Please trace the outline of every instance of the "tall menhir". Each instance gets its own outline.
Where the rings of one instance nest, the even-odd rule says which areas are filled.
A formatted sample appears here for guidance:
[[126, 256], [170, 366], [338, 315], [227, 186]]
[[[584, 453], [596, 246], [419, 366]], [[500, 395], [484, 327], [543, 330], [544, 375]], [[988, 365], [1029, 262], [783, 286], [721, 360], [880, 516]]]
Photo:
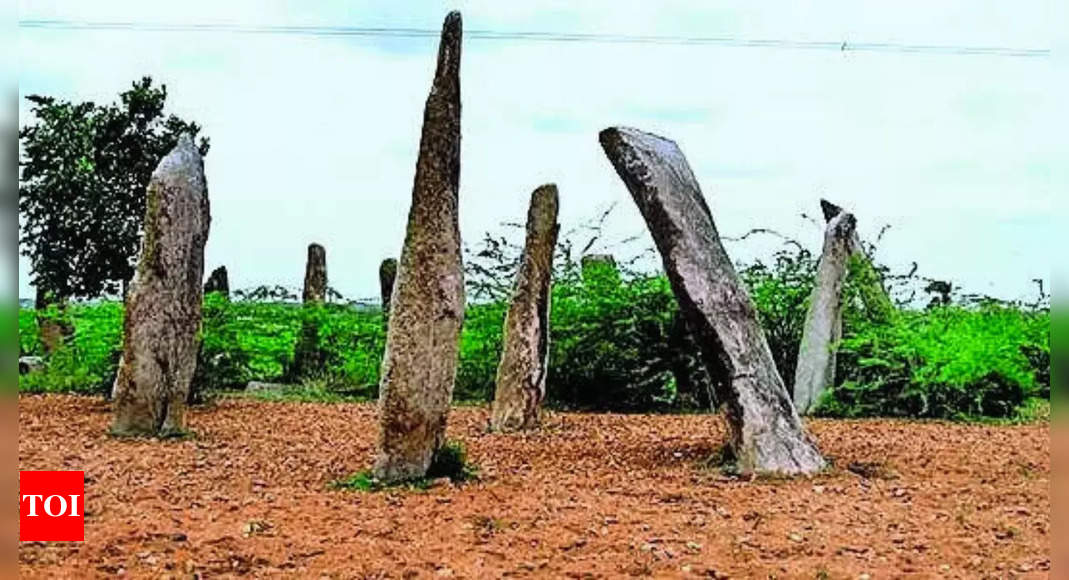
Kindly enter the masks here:
[[210, 210], [202, 159], [189, 135], [183, 135], [174, 149], [160, 162], [148, 185], [142, 245], [134, 280], [126, 302], [122, 358], [113, 391], [114, 409], [113, 433], [119, 435], [167, 435], [185, 431], [185, 407], [195, 369], [198, 349], [197, 336], [201, 322], [203, 294], [204, 252], [210, 226]]
[[458, 195], [460, 168], [460, 63], [462, 26], [459, 12], [451, 12], [446, 18], [442, 30], [435, 77], [426, 104], [406, 235], [398, 266], [380, 383], [380, 429], [373, 475], [387, 483], [425, 476], [435, 453], [443, 442], [456, 373], [460, 333], [464, 315], [465, 299], [458, 216]]

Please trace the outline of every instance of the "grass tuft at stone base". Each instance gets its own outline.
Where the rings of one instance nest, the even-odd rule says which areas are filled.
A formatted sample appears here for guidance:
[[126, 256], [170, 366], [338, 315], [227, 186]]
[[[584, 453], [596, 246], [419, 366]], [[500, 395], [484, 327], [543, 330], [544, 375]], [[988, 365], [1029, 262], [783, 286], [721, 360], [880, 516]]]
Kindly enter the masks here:
[[478, 477], [478, 468], [467, 461], [466, 451], [462, 443], [457, 441], [448, 441], [436, 451], [425, 477], [390, 483], [384, 482], [374, 477], [370, 470], [363, 470], [345, 478], [333, 481], [328, 484], [329, 489], [368, 492], [376, 492], [388, 489], [406, 489], [416, 491], [423, 491], [435, 486], [439, 482], [446, 479], [455, 484], [473, 480]]

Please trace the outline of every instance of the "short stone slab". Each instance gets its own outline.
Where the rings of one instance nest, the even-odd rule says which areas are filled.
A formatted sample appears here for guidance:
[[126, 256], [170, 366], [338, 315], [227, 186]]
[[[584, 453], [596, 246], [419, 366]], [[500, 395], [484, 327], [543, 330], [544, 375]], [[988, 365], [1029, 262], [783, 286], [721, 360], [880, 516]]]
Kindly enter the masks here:
[[254, 381], [250, 381], [246, 386], [245, 391], [246, 393], [269, 392], [281, 392], [290, 386], [285, 384]]
[[18, 358], [19, 366], [19, 374], [22, 375], [42, 369], [45, 367], [44, 358], [37, 356], [26, 356]]

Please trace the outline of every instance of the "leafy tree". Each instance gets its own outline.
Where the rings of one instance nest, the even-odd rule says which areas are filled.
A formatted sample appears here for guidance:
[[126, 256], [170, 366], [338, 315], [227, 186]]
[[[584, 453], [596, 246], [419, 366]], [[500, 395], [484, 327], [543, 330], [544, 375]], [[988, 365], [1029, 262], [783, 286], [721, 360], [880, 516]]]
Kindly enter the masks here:
[[[134, 273], [133, 259], [138, 250], [148, 182], [160, 159], [174, 147], [181, 133], [199, 134], [199, 125], [163, 113], [167, 95], [166, 85], [155, 87], [147, 76], [122, 93], [117, 103], [99, 106], [91, 102], [76, 103], [40, 95], [28, 96], [36, 122], [23, 127], [18, 134], [23, 149], [20, 161], [19, 211], [22, 222], [21, 253], [31, 259], [33, 283], [48, 303], [114, 294], [130, 280]], [[202, 138], [198, 146], [202, 154], [208, 153], [208, 139]]]

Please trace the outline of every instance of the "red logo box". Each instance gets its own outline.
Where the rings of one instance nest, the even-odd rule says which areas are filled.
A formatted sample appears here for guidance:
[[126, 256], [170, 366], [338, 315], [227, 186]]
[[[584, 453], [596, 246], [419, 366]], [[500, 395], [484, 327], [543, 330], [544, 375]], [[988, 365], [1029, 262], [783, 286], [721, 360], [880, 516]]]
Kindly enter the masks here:
[[84, 541], [84, 471], [19, 471], [20, 524], [19, 541]]

